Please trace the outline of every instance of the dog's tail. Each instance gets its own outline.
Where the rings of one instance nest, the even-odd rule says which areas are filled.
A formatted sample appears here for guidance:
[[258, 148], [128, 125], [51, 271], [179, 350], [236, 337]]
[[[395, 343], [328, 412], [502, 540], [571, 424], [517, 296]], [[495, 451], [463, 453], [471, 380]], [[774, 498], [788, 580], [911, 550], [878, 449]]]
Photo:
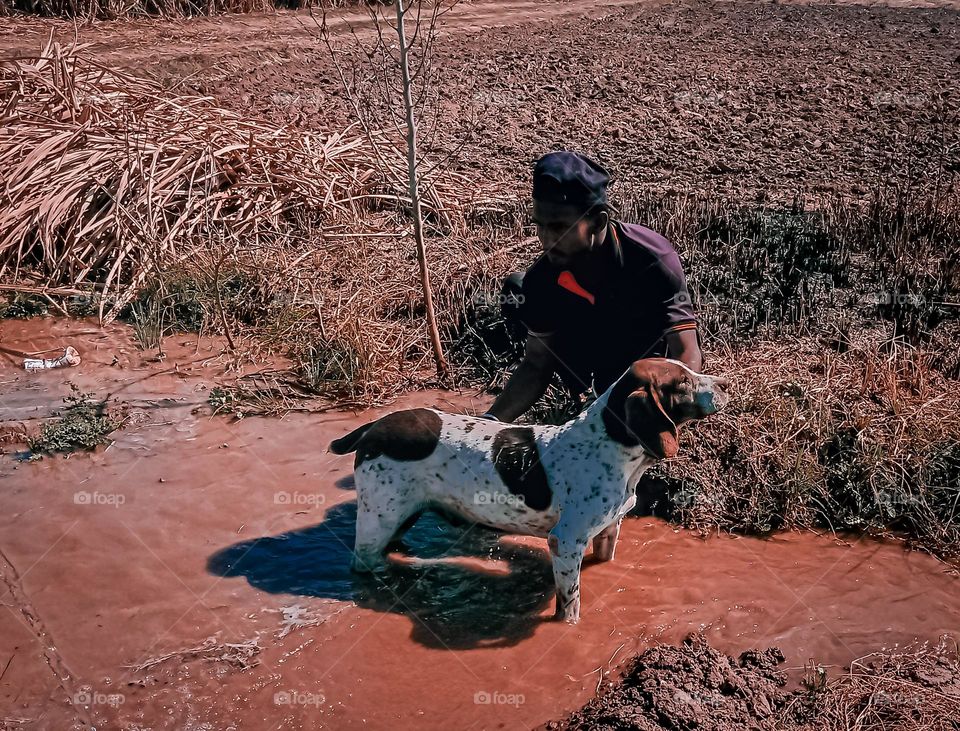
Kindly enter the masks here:
[[332, 441], [329, 448], [332, 453], [339, 455], [343, 455], [355, 451], [360, 440], [364, 435], [377, 421], [374, 421], [359, 427], [343, 437]]

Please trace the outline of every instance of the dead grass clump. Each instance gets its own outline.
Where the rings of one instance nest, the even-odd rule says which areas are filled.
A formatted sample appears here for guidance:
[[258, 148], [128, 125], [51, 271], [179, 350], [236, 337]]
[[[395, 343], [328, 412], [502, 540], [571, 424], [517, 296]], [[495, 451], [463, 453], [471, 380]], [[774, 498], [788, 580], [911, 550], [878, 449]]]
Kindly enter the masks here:
[[[277, 303], [252, 327], [244, 326], [234, 314], [236, 307], [225, 300], [228, 325], [236, 333], [253, 333], [259, 341], [288, 353], [301, 385], [316, 394], [354, 401], [378, 402], [402, 390], [437, 382], [427, 334], [416, 258], [410, 237], [385, 235], [335, 238], [326, 245], [304, 250], [293, 259], [274, 247], [247, 247], [231, 259], [231, 270], [254, 279], [271, 302]], [[434, 300], [440, 322], [448, 323], [442, 334], [449, 343], [457, 337], [457, 327], [466, 322], [465, 313], [479, 290], [495, 287], [493, 282], [509, 270], [514, 256], [500, 248], [498, 239], [481, 236], [468, 240], [456, 235], [434, 236], [428, 241], [427, 256], [435, 286]]]
[[[0, 102], [4, 118], [0, 145], [0, 276], [44, 295], [69, 283], [71, 291], [90, 291], [104, 321], [127, 312], [143, 345], [156, 348], [164, 336], [178, 329], [224, 333], [232, 350], [249, 334], [261, 344], [292, 356], [303, 384], [317, 394], [372, 401], [429, 379], [423, 369], [431, 358], [409, 219], [409, 201], [386, 149], [391, 140], [374, 129], [356, 137], [299, 135], [235, 116], [207, 98], [172, 96], [150, 82], [114, 73], [70, 50], [51, 44], [36, 60], [12, 62], [0, 69]], [[502, 272], [509, 254], [498, 249], [493, 234], [468, 241], [461, 234], [465, 208], [449, 191], [468, 189], [462, 180], [436, 170], [423, 180], [429, 228], [428, 262], [435, 278], [437, 309], [445, 322], [461, 322], [465, 300], [477, 285]]]
[[174, 18], [225, 13], [271, 12], [278, 7], [299, 7], [299, 2], [288, 3], [269, 0], [0, 0], [0, 15], [11, 15], [17, 13], [55, 17], [111, 20], [115, 19], [137, 17], [163, 17]]
[[960, 663], [955, 642], [943, 636], [935, 646], [927, 643], [901, 648], [884, 649], [853, 661], [844, 674], [831, 680], [822, 666], [812, 665], [799, 690], [786, 691], [787, 676], [780, 667], [785, 658], [778, 648], [745, 651], [736, 660], [710, 647], [703, 635], [690, 635], [680, 645], [655, 645], [627, 663], [623, 677], [582, 708], [562, 720], [549, 723], [547, 729], [659, 731], [670, 729], [702, 729], [706, 731], [725, 731], [729, 729], [768, 729], [772, 731], [955, 731], [960, 723]]
[[37, 59], [12, 61], [0, 67], [0, 275], [17, 280], [24, 268], [41, 277], [45, 285], [99, 283], [109, 319], [133, 298], [152, 272], [190, 257], [198, 246], [207, 248], [265, 239], [295, 228], [301, 231], [304, 217], [318, 229], [354, 219], [376, 174], [362, 137], [334, 133], [324, 137], [301, 135], [248, 120], [220, 108], [209, 98], [170, 95], [151, 82], [114, 72], [52, 42]]
[[883, 349], [876, 334], [859, 334], [842, 354], [813, 337], [797, 338], [788, 343], [761, 343], [729, 352], [711, 362], [711, 370], [728, 374], [738, 386], [729, 409], [691, 429], [679, 456], [657, 470], [673, 481], [678, 516], [687, 523], [704, 528], [716, 525], [739, 531], [766, 533], [788, 525], [906, 535], [916, 544], [944, 557], [960, 557], [960, 461], [960, 389], [945, 375], [929, 367], [925, 352], [904, 346]]
[[916, 731], [955, 731], [960, 721], [960, 662], [955, 641], [943, 636], [934, 646], [927, 643], [909, 647], [886, 649], [855, 660], [844, 675], [826, 683], [807, 683], [807, 692], [798, 692], [784, 714], [788, 718], [792, 715], [803, 719], [802, 728], [817, 728], [826, 731], [891, 731], [897, 729]]
[[170, 660], [175, 660], [182, 663], [198, 659], [225, 663], [240, 670], [246, 670], [256, 666], [260, 662], [255, 658], [263, 650], [259, 643], [259, 637], [238, 643], [225, 643], [220, 641], [215, 637], [211, 636], [195, 647], [187, 648], [163, 654], [149, 658], [134, 666], [128, 666], [137, 674], [154, 668]]

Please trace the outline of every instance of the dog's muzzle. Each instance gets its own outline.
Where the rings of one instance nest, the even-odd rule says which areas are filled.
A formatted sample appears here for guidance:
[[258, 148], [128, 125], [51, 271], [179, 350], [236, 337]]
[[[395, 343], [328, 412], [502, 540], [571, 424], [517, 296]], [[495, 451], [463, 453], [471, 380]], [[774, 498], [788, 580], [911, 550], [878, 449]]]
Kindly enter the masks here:
[[695, 398], [697, 406], [703, 416], [708, 416], [722, 410], [729, 402], [728, 389], [730, 385], [729, 380], [725, 378], [702, 376]]

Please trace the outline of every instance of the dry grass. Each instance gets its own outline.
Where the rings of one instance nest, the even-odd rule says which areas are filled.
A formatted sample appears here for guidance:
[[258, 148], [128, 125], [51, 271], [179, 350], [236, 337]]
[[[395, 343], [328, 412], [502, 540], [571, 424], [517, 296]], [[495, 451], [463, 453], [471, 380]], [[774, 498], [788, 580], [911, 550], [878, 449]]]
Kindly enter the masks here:
[[717, 526], [749, 533], [765, 533], [789, 526], [824, 527], [838, 531], [859, 530], [886, 534], [896, 530], [912, 537], [915, 543], [948, 558], [960, 556], [960, 506], [957, 499], [960, 474], [960, 391], [954, 382], [929, 366], [925, 352], [903, 346], [881, 349], [877, 333], [861, 333], [843, 354], [813, 336], [782, 342], [766, 342], [725, 354], [712, 362], [710, 369], [730, 375], [737, 386], [730, 409], [688, 431], [680, 456], [657, 471], [671, 480], [677, 515], [687, 524], [705, 529]]
[[811, 663], [799, 689], [787, 691], [787, 675], [778, 667], [785, 659], [778, 648], [747, 650], [734, 659], [709, 646], [703, 634], [693, 634], [678, 645], [655, 645], [626, 663], [623, 677], [578, 711], [560, 721], [547, 724], [547, 729], [617, 729], [641, 731], [696, 728], [711, 731], [750, 729], [776, 731], [955, 731], [960, 725], [960, 664], [955, 640], [943, 635], [938, 643], [886, 648], [854, 660], [843, 673], [832, 679], [824, 667]]
[[[171, 95], [149, 81], [113, 73], [74, 50], [50, 44], [37, 59], [0, 66], [0, 279], [43, 297], [65, 286], [89, 289], [106, 321], [127, 310], [145, 347], [158, 347], [163, 336], [183, 323], [183, 282], [196, 294], [190, 328], [224, 332], [231, 342], [253, 329], [261, 340], [294, 352], [304, 382], [315, 391], [369, 397], [414, 383], [424, 339], [419, 311], [421, 298], [409, 236], [408, 199], [388, 148], [393, 142], [381, 133], [305, 135], [239, 117], [207, 98]], [[472, 251], [452, 235], [463, 215], [448, 190], [466, 188], [461, 181], [437, 171], [424, 180], [424, 202], [432, 233], [443, 232], [431, 245], [430, 260], [441, 282], [450, 273], [461, 283], [441, 288], [438, 306], [448, 312], [457, 299]], [[244, 291], [228, 291], [239, 280]]]
[[115, 19], [135, 17], [161, 17], [176, 18], [200, 15], [212, 15], [222, 13], [239, 13], [270, 12], [279, 7], [298, 7], [299, 3], [277, 3], [272, 0], [0, 0], [0, 16], [21, 13], [33, 15], [89, 19]]
[[212, 636], [203, 641], [200, 645], [162, 654], [145, 660], [136, 665], [128, 666], [135, 675], [154, 668], [170, 660], [174, 660], [180, 664], [199, 659], [216, 662], [222, 662], [241, 670], [246, 670], [256, 666], [260, 662], [256, 658], [262, 649], [259, 644], [259, 637], [238, 643], [225, 643]]
[[[955, 731], [960, 723], [960, 661], [955, 641], [943, 636], [937, 645], [924, 644], [880, 651], [855, 660], [844, 675], [829, 682], [816, 668], [809, 670], [806, 692], [797, 692], [783, 715], [788, 718], [794, 714], [804, 720], [796, 727], [821, 729], [827, 731]], [[785, 720], [784, 727], [794, 727]]]
[[[358, 221], [370, 207], [403, 207], [407, 199], [392, 192], [364, 135], [337, 132], [322, 136], [299, 134], [240, 117], [221, 108], [210, 98], [170, 95], [151, 82], [112, 72], [91, 60], [51, 42], [36, 60], [11, 62], [0, 68], [0, 278], [20, 279], [27, 269], [47, 287], [69, 282], [74, 287], [96, 281], [108, 321], [142, 288], [151, 273], [193, 258], [199, 250], [218, 252], [223, 260], [242, 250], [253, 251], [265, 246], [282, 247], [288, 261], [303, 247], [336, 247], [340, 236], [353, 237], [363, 230]], [[441, 204], [435, 183], [427, 186], [434, 212]], [[399, 235], [403, 228], [394, 220], [385, 235]]]
[[34, 61], [14, 61], [0, 68], [0, 189], [0, 276], [18, 277], [21, 267], [30, 266], [47, 284], [100, 282], [104, 303], [114, 299], [108, 319], [138, 290], [151, 270], [191, 256], [196, 240], [255, 241], [288, 230], [293, 216], [308, 217], [329, 228], [347, 216], [353, 219], [375, 176], [361, 138], [335, 134], [322, 138], [293, 134], [241, 118], [218, 107], [210, 98], [171, 96], [149, 82], [115, 73], [52, 42]]

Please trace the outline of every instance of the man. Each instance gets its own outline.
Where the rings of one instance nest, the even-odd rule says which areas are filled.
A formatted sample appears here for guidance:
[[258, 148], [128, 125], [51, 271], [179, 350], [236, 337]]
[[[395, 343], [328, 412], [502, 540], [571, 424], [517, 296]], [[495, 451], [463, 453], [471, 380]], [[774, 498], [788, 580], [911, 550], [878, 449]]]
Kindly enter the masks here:
[[699, 371], [702, 364], [695, 319], [682, 268], [676, 251], [664, 237], [642, 226], [611, 220], [607, 198], [608, 174], [599, 164], [577, 153], [564, 151], [547, 154], [536, 163], [533, 176], [533, 216], [544, 252], [518, 281], [509, 279], [506, 287], [520, 290], [505, 301], [517, 303], [514, 314], [527, 328], [524, 358], [485, 417], [510, 423], [529, 409], [545, 392], [555, 372], [576, 395], [592, 389], [598, 396], [625, 371], [635, 359], [668, 355]]

